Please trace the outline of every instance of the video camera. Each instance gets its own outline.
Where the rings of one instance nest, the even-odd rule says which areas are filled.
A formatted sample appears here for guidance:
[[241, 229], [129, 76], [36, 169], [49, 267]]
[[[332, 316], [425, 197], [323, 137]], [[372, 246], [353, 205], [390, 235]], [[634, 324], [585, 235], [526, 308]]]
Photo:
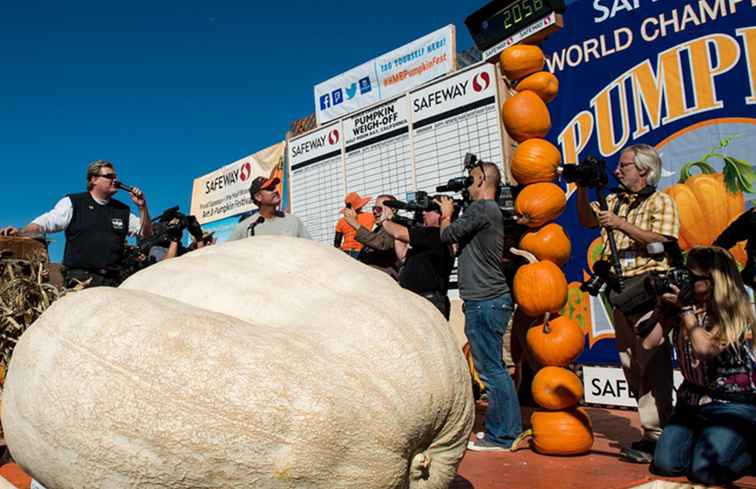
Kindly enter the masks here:
[[183, 231], [187, 230], [196, 241], [202, 241], [205, 237], [200, 225], [195, 216], [191, 215], [185, 215], [179, 211], [179, 206], [175, 206], [165, 210], [160, 216], [153, 219], [153, 234], [151, 238], [140, 240], [139, 247], [149, 253], [149, 249], [154, 246], [161, 246], [165, 247], [169, 246], [172, 241], [180, 241], [183, 235]]
[[[514, 205], [514, 190], [512, 186], [502, 182], [497, 190], [496, 197], [502, 216], [505, 225], [514, 225], [517, 218]], [[473, 184], [474, 180], [471, 175], [460, 177], [456, 177], [448, 180], [447, 184], [435, 187], [437, 192], [451, 192], [460, 193], [462, 197], [461, 203], [463, 207], [470, 202], [470, 198], [468, 188]], [[463, 164], [464, 170], [470, 172], [475, 168], [479, 166], [483, 172], [482, 166], [485, 162], [481, 160], [473, 153], [466, 153]]]
[[560, 170], [562, 178], [568, 183], [574, 183], [578, 186], [600, 188], [606, 186], [608, 182], [608, 178], [606, 170], [606, 162], [593, 156], [588, 156], [576, 164], [562, 165]]
[[435, 211], [440, 212], [440, 208], [434, 200], [435, 196], [429, 196], [427, 192], [421, 191], [416, 191], [414, 195], [410, 194], [407, 203], [396, 199], [384, 201], [382, 204], [396, 210], [401, 210], [413, 213], [412, 219], [401, 215], [395, 214], [392, 221], [404, 226], [409, 227], [417, 226], [423, 224], [423, 212], [430, 211]]

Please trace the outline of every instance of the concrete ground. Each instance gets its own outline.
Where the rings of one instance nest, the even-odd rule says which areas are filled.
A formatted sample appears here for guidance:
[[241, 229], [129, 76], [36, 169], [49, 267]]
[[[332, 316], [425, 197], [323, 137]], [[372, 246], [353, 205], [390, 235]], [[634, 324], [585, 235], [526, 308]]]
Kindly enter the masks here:
[[[593, 424], [594, 438], [593, 450], [587, 455], [571, 457], [558, 457], [541, 455], [534, 452], [524, 442], [518, 451], [502, 453], [467, 452], [451, 489], [570, 489], [574, 488], [627, 489], [639, 486], [694, 488], [685, 478], [666, 479], [673, 484], [666, 485], [648, 471], [648, 465], [623, 462], [617, 458], [621, 448], [640, 438], [639, 420], [634, 410], [598, 408], [587, 408]], [[734, 487], [745, 489], [756, 489], [756, 477], [746, 477], [738, 481]], [[486, 404], [479, 402], [477, 406], [476, 426], [475, 431], [481, 431]], [[529, 419], [530, 409], [524, 408], [524, 419]]]

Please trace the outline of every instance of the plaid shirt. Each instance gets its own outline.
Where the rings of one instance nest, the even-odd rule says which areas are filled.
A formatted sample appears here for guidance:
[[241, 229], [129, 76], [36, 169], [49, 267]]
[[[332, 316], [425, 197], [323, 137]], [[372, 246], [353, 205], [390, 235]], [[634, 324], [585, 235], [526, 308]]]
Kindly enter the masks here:
[[[606, 198], [608, 209], [614, 212], [618, 199], [621, 203], [615, 213], [635, 226], [645, 230], [654, 232], [673, 239], [678, 239], [680, 227], [679, 213], [675, 202], [668, 194], [657, 191], [637, 205], [633, 206], [639, 195], [628, 193], [611, 193]], [[649, 271], [666, 271], [669, 267], [667, 259], [657, 261], [649, 257], [644, 245], [639, 244], [623, 232], [616, 229], [613, 231], [624, 277], [633, 277]], [[608, 241], [606, 229], [602, 228], [601, 233], [603, 245], [602, 258], [607, 259], [611, 253]], [[595, 202], [593, 206], [595, 212], [598, 208]]]

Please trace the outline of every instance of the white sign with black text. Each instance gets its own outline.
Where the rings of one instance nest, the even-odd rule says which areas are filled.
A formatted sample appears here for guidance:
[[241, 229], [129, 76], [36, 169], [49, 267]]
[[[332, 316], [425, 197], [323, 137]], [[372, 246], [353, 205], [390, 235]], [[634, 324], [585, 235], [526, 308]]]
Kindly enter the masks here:
[[342, 151], [343, 135], [341, 122], [320, 128], [320, 129], [289, 141], [288, 152], [291, 177], [292, 212], [302, 220], [309, 233], [314, 240], [325, 242], [332, 240], [335, 227], [345, 194], [343, 184]]
[[[637, 407], [637, 401], [630, 392], [628, 384], [626, 380], [622, 369], [617, 367], [603, 367], [583, 366], [582, 369], [584, 389], [584, 398], [587, 403], [616, 406]], [[675, 390], [682, 383], [683, 379], [681, 374], [677, 369], [673, 373], [673, 379]]]

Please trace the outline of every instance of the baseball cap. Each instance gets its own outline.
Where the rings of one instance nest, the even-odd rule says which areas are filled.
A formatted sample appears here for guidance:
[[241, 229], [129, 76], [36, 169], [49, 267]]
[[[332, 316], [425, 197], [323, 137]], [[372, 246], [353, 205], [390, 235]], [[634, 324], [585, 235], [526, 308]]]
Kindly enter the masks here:
[[269, 189], [276, 186], [280, 183], [280, 178], [268, 178], [260, 176], [254, 179], [251, 184], [249, 189], [250, 195], [254, 202], [254, 195], [262, 190]]

